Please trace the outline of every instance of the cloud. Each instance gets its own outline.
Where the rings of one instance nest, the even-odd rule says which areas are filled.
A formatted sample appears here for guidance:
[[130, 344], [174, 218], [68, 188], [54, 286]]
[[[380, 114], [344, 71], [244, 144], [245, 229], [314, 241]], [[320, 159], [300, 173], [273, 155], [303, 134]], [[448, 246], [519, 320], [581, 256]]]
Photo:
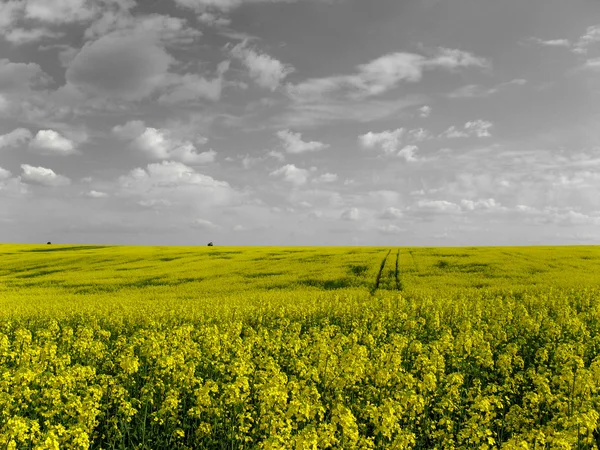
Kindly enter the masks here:
[[76, 153], [76, 151], [74, 143], [57, 132], [53, 130], [40, 130], [36, 135], [29, 143], [29, 147], [39, 153], [51, 155], [68, 155]]
[[403, 217], [403, 213], [400, 209], [393, 207], [389, 207], [384, 210], [384, 211], [380, 216], [381, 219], [391, 220], [398, 219]]
[[585, 34], [580, 37], [573, 47], [573, 52], [580, 54], [586, 54], [591, 46], [595, 44], [600, 42], [600, 25], [592, 25], [587, 28]]
[[164, 159], [171, 159], [190, 164], [201, 164], [213, 162], [216, 157], [216, 152], [212, 149], [205, 152], [198, 153], [196, 146], [190, 140], [183, 140], [175, 137], [170, 130], [146, 127], [143, 121], [136, 120], [125, 123], [124, 125], [115, 126], [112, 131], [119, 138], [130, 141], [130, 146], [142, 152], [150, 158], [159, 160]]
[[416, 143], [425, 141], [434, 138], [429, 131], [423, 128], [418, 128], [416, 129], [412, 129], [407, 132], [406, 136], [408, 142], [412, 143]]
[[95, 199], [106, 198], [110, 195], [106, 194], [108, 193], [93, 190], [86, 192], [84, 195], [89, 198]]
[[338, 75], [320, 78], [313, 78], [297, 84], [288, 84], [286, 88], [289, 96], [294, 100], [302, 102], [319, 101], [323, 95], [339, 94], [348, 99], [363, 99], [368, 97], [380, 95], [396, 87], [402, 82], [417, 82], [421, 80], [424, 70], [440, 68], [448, 70], [470, 67], [486, 68], [491, 67], [489, 61], [464, 51], [439, 47], [431, 58], [417, 54], [404, 52], [391, 53], [384, 55], [365, 64], [358, 65], [354, 74], [348, 75]]
[[400, 150], [397, 155], [402, 158], [406, 160], [408, 162], [413, 162], [419, 160], [417, 159], [419, 158], [415, 157], [415, 153], [418, 149], [418, 147], [414, 145], [407, 145]]
[[568, 39], [553, 39], [545, 40], [535, 37], [534, 37], [530, 40], [538, 44], [543, 46], [554, 47], [570, 47], [571, 43]]
[[201, 31], [189, 26], [186, 19], [162, 14], [134, 15], [120, 11], [109, 11], [104, 12], [102, 16], [96, 21], [85, 31], [84, 36], [88, 39], [96, 39], [109, 33], [126, 38], [131, 35], [146, 36], [151, 36], [158, 42], [164, 45], [187, 45], [192, 44], [202, 35]]
[[432, 111], [432, 108], [429, 106], [425, 105], [420, 108], [419, 109], [419, 115], [421, 118], [425, 118], [429, 117]]
[[478, 67], [483, 69], [487, 69], [491, 68], [491, 63], [488, 59], [474, 55], [471, 53], [457, 49], [438, 47], [436, 54], [424, 62], [424, 67], [441, 67], [450, 70], [454, 70], [458, 68], [474, 67]]
[[491, 88], [486, 88], [482, 86], [475, 84], [466, 85], [456, 89], [446, 95], [449, 98], [480, 98], [487, 97], [500, 92], [512, 86], [523, 86], [528, 82], [523, 79], [514, 79], [510, 81], [501, 83]]
[[12, 175], [11, 172], [1, 167], [0, 168], [0, 181], [6, 180], [10, 178], [11, 178]]
[[399, 128], [395, 130], [388, 130], [378, 133], [369, 132], [359, 136], [359, 142], [363, 148], [370, 149], [379, 148], [387, 155], [391, 155], [396, 153], [402, 141], [402, 138], [405, 132], [404, 128]]
[[227, 61], [219, 65], [217, 76], [209, 80], [195, 73], [191, 73], [180, 75], [171, 73], [166, 75], [162, 87], [166, 92], [161, 95], [158, 99], [159, 103], [170, 104], [177, 104], [186, 103], [200, 99], [215, 101], [220, 99], [224, 83], [223, 76], [229, 67], [229, 62]]
[[109, 34], [91, 43], [87, 43], [75, 57], [66, 71], [66, 78], [69, 83], [83, 91], [93, 95], [115, 99], [140, 100], [150, 95], [161, 85], [170, 66], [175, 61], [167, 52], [148, 37], [132, 35], [126, 38], [121, 36]]
[[14, 63], [5, 58], [0, 60], [0, 92], [5, 91], [10, 93], [24, 91], [32, 89], [47, 87], [53, 81], [51, 77], [43, 71], [39, 65], [35, 63]]
[[419, 148], [414, 145], [407, 145], [403, 146], [404, 137], [408, 134], [410, 139], [415, 140], [425, 138], [425, 130], [421, 129], [413, 130], [407, 134], [405, 128], [399, 128], [395, 130], [387, 130], [379, 133], [369, 132], [363, 135], [360, 135], [358, 139], [361, 146], [365, 149], [377, 149], [382, 151], [387, 156], [395, 155], [404, 159], [408, 162], [413, 162], [417, 160], [415, 153]]
[[457, 204], [443, 200], [419, 200], [414, 207], [410, 208], [426, 212], [440, 212], [444, 213], [459, 212], [461, 208]]
[[20, 14], [22, 14], [25, 4], [24, 2], [17, 0], [6, 0], [0, 3], [0, 30], [8, 30], [11, 26], [17, 19]]
[[385, 224], [387, 225], [378, 226], [377, 229], [381, 234], [388, 235], [394, 235], [401, 234], [407, 231], [406, 229], [403, 229], [393, 224]]
[[43, 0], [27, 0], [25, 8], [25, 14], [27, 18], [54, 24], [59, 24], [75, 22], [83, 22], [91, 20], [97, 13], [97, 6], [86, 0], [63, 0], [51, 2]]
[[50, 187], [66, 186], [71, 184], [70, 178], [57, 174], [53, 170], [43, 167], [36, 167], [26, 164], [22, 164], [21, 167], [23, 171], [21, 177], [24, 181], [32, 183]]
[[228, 18], [221, 15], [216, 14], [208, 12], [202, 12], [197, 18], [198, 21], [208, 26], [225, 27], [231, 24], [231, 19]]
[[192, 223], [191, 225], [192, 227], [200, 229], [209, 231], [212, 230], [216, 230], [220, 228], [221, 227], [208, 220], [202, 219], [195, 219]]
[[297, 154], [318, 151], [328, 148], [330, 146], [321, 142], [315, 141], [306, 142], [301, 140], [301, 133], [294, 133], [289, 130], [282, 130], [276, 133], [276, 134], [282, 141], [285, 151], [290, 154]]
[[27, 129], [23, 128], [18, 128], [6, 134], [0, 136], [0, 149], [7, 147], [16, 147], [21, 145], [30, 140], [33, 136], [31, 132]]
[[[208, 10], [214, 11], [229, 12], [239, 7], [243, 4], [262, 3], [293, 3], [302, 0], [175, 0], [175, 2], [178, 6], [191, 9], [197, 12], [202, 13]], [[325, 2], [329, 2], [332, 0], [319, 0]]]
[[453, 138], [460, 138], [475, 137], [482, 138], [491, 136], [489, 130], [493, 125], [493, 123], [479, 119], [478, 120], [466, 122], [463, 129], [459, 129], [454, 126], [450, 127], [442, 133], [438, 136], [452, 139]]
[[135, 168], [125, 175], [119, 177], [119, 185], [123, 195], [135, 197], [142, 201], [159, 199], [167, 201], [174, 205], [182, 205], [189, 209], [198, 209], [217, 205], [221, 206], [232, 203], [238, 196], [236, 192], [227, 182], [217, 180], [207, 175], [199, 173], [192, 168], [179, 162], [171, 161], [162, 161], [162, 162], [148, 164], [146, 168]]
[[344, 211], [343, 211], [340, 217], [342, 220], [351, 221], [358, 221], [360, 218], [360, 214], [359, 210], [355, 207], [353, 207]]
[[425, 58], [420, 55], [408, 53], [391, 53], [378, 58], [367, 63], [357, 66], [357, 73], [352, 75], [342, 75], [320, 78], [313, 78], [295, 85], [287, 84], [287, 91], [291, 98], [298, 101], [310, 101], [319, 100], [321, 96], [343, 91], [346, 97], [358, 99], [381, 94], [396, 86], [402, 81], [415, 82], [420, 80], [422, 76], [422, 64]]
[[465, 210], [471, 211], [480, 210], [496, 210], [505, 209], [496, 200], [492, 198], [487, 198], [489, 199], [485, 199], [474, 201], [465, 199], [461, 200], [461, 207]]
[[309, 174], [308, 170], [296, 167], [294, 164], [288, 164], [281, 167], [270, 173], [270, 176], [278, 177], [282, 177], [286, 181], [298, 186], [306, 184]]
[[18, 27], [4, 33], [4, 38], [13, 44], [20, 45], [42, 40], [42, 39], [46, 42], [52, 39], [58, 39], [64, 37], [64, 32], [55, 31], [44, 28], [37, 28], [27, 29]]
[[313, 182], [320, 183], [330, 183], [334, 182], [338, 180], [338, 176], [337, 174], [329, 173], [324, 173], [317, 178], [313, 180]]
[[600, 57], [596, 58], [592, 58], [587, 60], [584, 64], [584, 68], [594, 70], [600, 70]]
[[286, 77], [295, 70], [291, 65], [285, 64], [274, 58], [264, 53], [261, 53], [254, 49], [248, 47], [248, 41], [243, 41], [230, 49], [230, 54], [241, 61], [250, 72], [250, 76], [260, 87], [274, 91], [278, 88]]
[[481, 138], [486, 137], [490, 137], [489, 129], [494, 125], [491, 122], [482, 120], [478, 120], [472, 121], [467, 122], [464, 127], [469, 136], [475, 136]]
[[279, 115], [272, 120], [272, 126], [278, 128], [284, 127], [289, 128], [304, 128], [320, 126], [327, 122], [346, 121], [354, 121], [362, 123], [367, 123], [383, 119], [392, 116], [397, 117], [403, 110], [422, 103], [422, 98], [418, 96], [407, 96], [409, 97], [390, 100], [384, 99], [338, 100], [322, 97], [309, 102], [293, 102], [284, 113]]

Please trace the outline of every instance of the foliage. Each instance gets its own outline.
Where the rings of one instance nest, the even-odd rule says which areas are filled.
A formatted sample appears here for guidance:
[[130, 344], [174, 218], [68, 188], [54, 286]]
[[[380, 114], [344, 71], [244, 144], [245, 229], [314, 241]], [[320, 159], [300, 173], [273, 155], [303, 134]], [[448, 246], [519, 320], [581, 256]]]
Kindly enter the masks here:
[[[306, 449], [499, 448], [600, 449], [600, 292], [595, 267], [600, 255], [594, 247], [546, 248], [402, 249], [366, 248], [190, 248], [25, 246], [2, 245], [0, 255], [0, 448], [125, 448]], [[381, 287], [370, 295], [377, 277]]]

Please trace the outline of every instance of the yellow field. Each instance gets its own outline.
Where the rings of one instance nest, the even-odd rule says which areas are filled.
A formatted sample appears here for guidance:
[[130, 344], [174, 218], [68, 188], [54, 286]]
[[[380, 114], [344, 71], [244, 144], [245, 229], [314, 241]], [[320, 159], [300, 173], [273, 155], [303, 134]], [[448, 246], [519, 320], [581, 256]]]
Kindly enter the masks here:
[[426, 448], [562, 448], [600, 449], [600, 247], [473, 248], [127, 247], [0, 245], [0, 448], [213, 448], [217, 449]]

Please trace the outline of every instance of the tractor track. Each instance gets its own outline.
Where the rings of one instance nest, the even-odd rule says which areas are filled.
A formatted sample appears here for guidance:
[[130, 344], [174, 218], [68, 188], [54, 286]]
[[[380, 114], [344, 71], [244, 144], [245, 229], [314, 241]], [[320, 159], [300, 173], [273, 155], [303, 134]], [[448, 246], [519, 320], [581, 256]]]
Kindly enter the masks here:
[[381, 279], [382, 274], [388, 257], [391, 252], [391, 248], [382, 261], [380, 267], [379, 271], [376, 278], [375, 284], [371, 292], [372, 295], [379, 287]]
[[395, 270], [394, 274], [395, 278], [395, 287], [397, 291], [402, 291], [403, 287], [402, 283], [400, 279], [399, 264], [399, 248], [397, 251], [395, 266]]

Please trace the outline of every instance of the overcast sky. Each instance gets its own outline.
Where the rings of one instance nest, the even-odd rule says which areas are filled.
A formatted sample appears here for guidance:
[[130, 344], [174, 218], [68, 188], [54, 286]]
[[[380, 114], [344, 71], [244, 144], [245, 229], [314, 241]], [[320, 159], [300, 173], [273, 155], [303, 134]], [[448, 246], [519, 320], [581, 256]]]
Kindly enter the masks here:
[[101, 0], [0, 0], [0, 242], [112, 243], [117, 244], [230, 245], [500, 245], [600, 243], [600, 6], [596, 0]]

